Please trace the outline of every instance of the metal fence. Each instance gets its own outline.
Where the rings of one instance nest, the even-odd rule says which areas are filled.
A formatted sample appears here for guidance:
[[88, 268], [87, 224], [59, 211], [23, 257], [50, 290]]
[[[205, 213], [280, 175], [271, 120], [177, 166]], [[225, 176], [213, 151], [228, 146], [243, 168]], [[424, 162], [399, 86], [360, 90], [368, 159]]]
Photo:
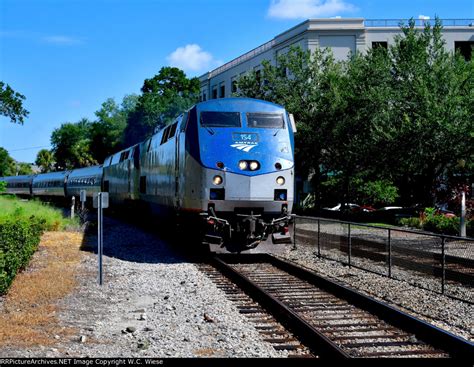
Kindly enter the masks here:
[[334, 260], [344, 264], [402, 281], [455, 298], [474, 303], [474, 239], [441, 235], [419, 231], [400, 229], [392, 227], [382, 227], [350, 222], [339, 221], [330, 219], [296, 216], [294, 228], [295, 246], [308, 248], [319, 257]]

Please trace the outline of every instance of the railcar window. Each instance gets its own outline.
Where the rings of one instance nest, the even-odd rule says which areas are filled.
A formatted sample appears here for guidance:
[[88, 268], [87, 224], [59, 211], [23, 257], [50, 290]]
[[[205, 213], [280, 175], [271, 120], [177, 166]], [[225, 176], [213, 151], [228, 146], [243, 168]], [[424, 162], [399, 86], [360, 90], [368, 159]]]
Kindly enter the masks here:
[[172, 126], [171, 124], [170, 134], [169, 132], [169, 138], [167, 139], [172, 139], [170, 138], [174, 137], [177, 127], [177, 122], [175, 122]]
[[202, 111], [200, 115], [200, 122], [202, 127], [241, 127], [241, 121], [239, 112], [229, 112], [207, 111]]
[[248, 127], [259, 128], [284, 128], [284, 120], [282, 114], [270, 113], [247, 113], [247, 123]]
[[168, 139], [169, 134], [170, 130], [170, 126], [167, 126], [164, 131], [162, 137], [160, 144], [161, 145], [165, 143]]

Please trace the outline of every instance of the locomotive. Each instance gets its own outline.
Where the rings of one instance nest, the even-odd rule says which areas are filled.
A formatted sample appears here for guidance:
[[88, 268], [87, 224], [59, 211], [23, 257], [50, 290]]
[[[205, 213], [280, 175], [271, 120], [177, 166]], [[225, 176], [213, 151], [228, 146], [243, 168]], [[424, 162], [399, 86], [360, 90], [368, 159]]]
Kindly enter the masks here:
[[107, 157], [102, 165], [66, 171], [35, 175], [6, 177], [0, 179], [7, 182], [7, 192], [21, 195], [70, 197], [79, 195], [80, 190], [85, 190], [89, 199], [96, 191], [108, 192], [111, 207], [136, 203], [144, 204], [154, 215], [167, 218], [171, 217], [197, 231], [201, 242], [215, 251], [249, 251], [262, 244], [269, 246], [291, 243], [290, 229], [294, 190], [294, 134], [296, 130], [294, 120], [283, 107], [269, 102], [247, 98], [226, 98], [200, 102], [178, 117], [173, 122], [146, 140]]

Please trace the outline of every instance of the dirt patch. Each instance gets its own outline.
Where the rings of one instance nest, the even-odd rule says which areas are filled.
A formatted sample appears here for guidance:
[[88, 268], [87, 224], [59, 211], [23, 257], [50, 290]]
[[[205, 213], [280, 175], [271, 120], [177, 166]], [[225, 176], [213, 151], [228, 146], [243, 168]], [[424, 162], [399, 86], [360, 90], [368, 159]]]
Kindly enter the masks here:
[[0, 345], [9, 346], [19, 346], [52, 345], [60, 338], [71, 334], [75, 331], [70, 328], [61, 327], [56, 316], [58, 309], [57, 302], [72, 291], [76, 283], [76, 271], [82, 257], [80, 250], [84, 234], [76, 232], [46, 232], [42, 237], [38, 250], [35, 254], [28, 268], [24, 271], [17, 275], [8, 293], [4, 299], [0, 312]]

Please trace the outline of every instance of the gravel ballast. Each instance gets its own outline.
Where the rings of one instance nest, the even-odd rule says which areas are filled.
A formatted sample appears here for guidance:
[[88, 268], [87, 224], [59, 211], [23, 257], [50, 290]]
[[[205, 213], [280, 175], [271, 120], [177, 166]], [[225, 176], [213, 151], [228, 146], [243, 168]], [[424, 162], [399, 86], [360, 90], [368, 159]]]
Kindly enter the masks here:
[[[393, 279], [348, 266], [335, 261], [317, 257], [315, 252], [316, 248], [312, 246], [297, 244], [297, 249], [288, 249], [287, 253], [280, 256], [312, 270], [316, 273], [334, 280], [396, 307], [412, 315], [468, 340], [474, 341], [474, 308], [472, 304], [451, 298], [432, 291], [419, 288], [404, 281]], [[407, 272], [404, 278], [409, 279], [413, 277], [415, 272], [398, 269], [399, 272]]]
[[195, 265], [186, 261], [155, 236], [117, 220], [106, 219], [104, 238], [104, 286], [97, 285], [97, 257], [93, 252], [96, 240], [90, 237], [84, 247], [87, 251], [80, 267], [79, 284], [74, 291], [60, 302], [59, 320], [62, 325], [75, 331], [69, 336], [50, 335], [55, 341], [52, 346], [44, 347], [17, 348], [13, 346], [0, 348], [3, 357], [158, 357], [286, 357], [287, 351], [277, 351], [269, 344], [261, 340], [261, 336], [249, 322], [224, 295]]

